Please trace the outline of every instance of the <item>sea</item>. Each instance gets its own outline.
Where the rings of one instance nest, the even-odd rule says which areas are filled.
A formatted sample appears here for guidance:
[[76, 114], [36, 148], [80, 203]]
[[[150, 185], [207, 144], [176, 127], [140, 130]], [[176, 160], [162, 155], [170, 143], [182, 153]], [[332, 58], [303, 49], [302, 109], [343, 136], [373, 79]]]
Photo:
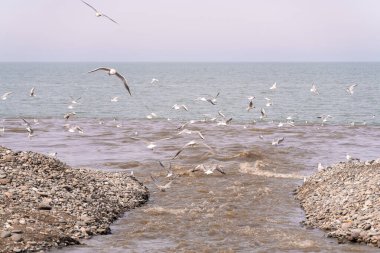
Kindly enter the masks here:
[[[340, 244], [320, 230], [304, 227], [305, 214], [294, 196], [294, 191], [309, 176], [317, 172], [318, 163], [325, 167], [346, 160], [347, 154], [365, 161], [380, 158], [380, 63], [146, 63], [0, 63], [0, 145], [19, 151], [33, 151], [55, 156], [69, 165], [109, 171], [125, 171], [132, 174], [149, 188], [151, 196], [146, 205], [128, 212], [111, 226], [112, 234], [99, 236], [83, 241], [84, 245], [51, 251], [80, 253], [95, 252], [376, 252], [376, 248], [354, 244]], [[119, 78], [108, 75], [105, 71], [87, 72], [100, 67], [113, 67], [127, 79], [132, 95], [130, 96]], [[202, 163], [206, 167], [221, 166], [226, 174], [217, 172], [207, 175], [200, 171], [191, 172]], [[159, 191], [151, 180], [152, 174], [161, 185], [173, 180], [171, 187], [164, 192]], [[176, 176], [172, 179], [166, 177], [167, 171], [159, 165], [159, 160], [167, 167], [171, 166]], [[318, 92], [310, 92], [313, 84]], [[254, 105], [248, 110], [250, 98]], [[346, 90], [353, 85], [352, 94]], [[11, 92], [4, 100], [3, 94]], [[34, 87], [34, 96], [29, 95]], [[195, 145], [186, 145], [195, 140]], [[284, 140], [276, 145], [279, 138]], [[72, 113], [67, 119], [63, 116]]]

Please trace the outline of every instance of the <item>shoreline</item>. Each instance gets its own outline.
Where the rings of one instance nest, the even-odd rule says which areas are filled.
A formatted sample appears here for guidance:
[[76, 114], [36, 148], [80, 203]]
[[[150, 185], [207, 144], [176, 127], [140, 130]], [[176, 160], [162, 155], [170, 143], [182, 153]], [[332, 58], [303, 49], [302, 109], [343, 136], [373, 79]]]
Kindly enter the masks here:
[[379, 196], [380, 180], [380, 159], [363, 162], [356, 161], [342, 162], [323, 169], [310, 177], [295, 191], [296, 199], [300, 201], [301, 206], [305, 212], [306, 220], [303, 222], [307, 227], [318, 228], [326, 232], [328, 237], [332, 237], [337, 239], [338, 243], [355, 242], [380, 247], [380, 200]]
[[0, 239], [0, 252], [30, 252], [62, 247], [70, 245], [80, 244], [81, 239], [90, 238], [94, 235], [110, 233], [110, 226], [113, 221], [120, 217], [127, 211], [146, 203], [149, 197], [149, 190], [128, 173], [120, 172], [116, 173], [78, 168], [73, 168], [52, 157], [33, 152], [15, 152], [0, 145], [0, 220], [1, 224]]

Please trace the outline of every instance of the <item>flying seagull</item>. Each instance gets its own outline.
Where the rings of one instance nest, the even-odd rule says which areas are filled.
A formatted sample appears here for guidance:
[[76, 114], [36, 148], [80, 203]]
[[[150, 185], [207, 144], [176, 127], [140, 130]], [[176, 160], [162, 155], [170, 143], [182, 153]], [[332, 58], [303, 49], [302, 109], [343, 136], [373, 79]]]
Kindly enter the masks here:
[[346, 88], [346, 92], [350, 94], [351, 95], [353, 95], [354, 91], [354, 88], [359, 84], [352, 84], [354, 85], [350, 85], [350, 86]]
[[277, 88], [277, 83], [275, 82], [269, 89], [273, 90]]
[[33, 97], [35, 96], [35, 88], [33, 87], [30, 91], [30, 96]]
[[160, 160], [159, 162], [160, 166], [166, 170], [167, 172], [167, 176], [165, 177], [169, 178], [174, 176], [174, 174], [171, 168], [172, 167], [170, 162], [169, 167], [170, 168], [166, 168]]
[[191, 172], [195, 172], [196, 171], [201, 170], [207, 175], [214, 173], [215, 170], [225, 175], [226, 174], [223, 170], [221, 165], [217, 164], [213, 166], [209, 166], [207, 167], [203, 164], [199, 164], [201, 165], [197, 165]]
[[131, 94], [130, 89], [125, 78], [119, 73], [114, 69], [112, 68], [101, 67], [96, 69], [95, 69], [88, 72], [89, 73], [90, 73], [101, 70], [107, 71], [109, 76], [114, 75], [118, 76], [117, 77], [123, 81], [125, 87], [131, 96]]
[[4, 93], [1, 97], [2, 100], [6, 100], [10, 94], [14, 93], [12, 92], [8, 92]]
[[155, 185], [160, 191], [164, 192], [171, 187], [171, 183], [174, 181], [171, 181], [169, 182], [164, 185], [163, 185], [158, 184], [158, 182], [152, 175], [152, 173], [150, 176], [152, 180]]
[[276, 139], [275, 138], [272, 142], [272, 145], [276, 146], [283, 142], [285, 139], [284, 137]]
[[118, 24], [117, 22], [108, 16], [103, 13], [100, 12], [92, 6], [86, 2], [82, 0], [82, 2], [88, 6], [95, 11], [95, 13], [96, 17], [100, 17], [102, 16], [107, 18], [111, 21], [117, 24]]
[[317, 95], [319, 95], [319, 93], [317, 89], [315, 84], [312, 84], [312, 86], [310, 90], [311, 92]]
[[151, 83], [152, 84], [159, 82], [159, 80], [155, 78], [152, 78]]

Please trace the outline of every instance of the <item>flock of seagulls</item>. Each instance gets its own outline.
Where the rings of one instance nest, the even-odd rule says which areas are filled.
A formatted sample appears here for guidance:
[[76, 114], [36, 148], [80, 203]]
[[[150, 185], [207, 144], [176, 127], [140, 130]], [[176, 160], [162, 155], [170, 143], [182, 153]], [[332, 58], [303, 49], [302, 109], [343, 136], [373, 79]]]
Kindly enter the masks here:
[[[180, 148], [171, 158], [172, 161], [179, 158], [184, 151], [191, 148], [201, 146], [206, 148], [211, 154], [215, 153], [214, 149], [205, 143], [205, 137], [201, 132], [185, 128], [198, 121], [191, 120], [178, 127], [177, 135], [192, 135], [194, 134], [200, 138], [200, 141], [191, 140]], [[160, 191], [164, 192], [170, 188], [175, 177], [171, 162], [167, 168], [160, 160], [159, 164], [168, 174], [164, 177], [169, 179], [169, 182], [162, 184], [152, 175], [150, 175], [153, 183]], [[226, 172], [223, 170], [223, 166], [219, 164], [204, 164], [202, 163], [195, 166], [190, 172], [195, 172], [200, 171], [207, 175], [213, 174], [215, 171], [225, 176]], [[114, 68], [106, 67], [101, 67], [88, 71], [88, 73], [103, 71], [109, 75], [117, 77], [123, 84], [130, 96], [132, 96], [131, 90], [125, 77]], [[222, 111], [218, 110], [218, 117], [207, 119], [211, 122], [215, 121], [217, 126], [227, 126], [232, 122], [232, 117], [227, 118]], [[194, 100], [205, 102], [212, 106], [217, 105], [220, 91], [215, 96], [209, 95], [202, 95]], [[171, 139], [171, 137], [155, 141], [147, 140], [133, 136], [129, 138], [139, 141], [144, 141], [147, 148], [152, 150], [157, 146], [157, 142]], [[35, 132], [33, 126], [39, 123], [35, 119], [34, 125], [23, 118], [21, 119], [29, 138], [33, 137]], [[101, 12], [85, 1], [80, 0], [95, 12], [96, 17], [104, 17], [116, 24], [119, 24], [107, 15]], [[65, 128], [68, 132], [75, 133], [73, 132], [84, 133], [84, 131], [80, 126], [76, 125], [65, 124]], [[249, 96], [246, 111], [249, 112], [255, 108], [254, 101], [256, 96]], [[68, 108], [73, 110], [76, 105], [80, 104], [81, 97], [76, 98], [70, 97], [71, 99]], [[174, 104], [171, 109], [189, 111], [189, 108], [184, 104]], [[271, 145], [276, 146], [280, 145], [285, 141], [285, 137], [281, 137], [276, 139], [272, 140]], [[349, 95], [353, 95], [357, 84], [353, 84], [345, 89]], [[285, 123], [290, 126], [294, 126], [294, 122], [292, 121], [292, 117], [289, 116], [286, 123], [279, 122], [278, 127], [282, 127]], [[309, 91], [316, 95], [320, 94], [317, 86], [313, 83]], [[75, 116], [76, 112], [70, 112], [65, 114], [63, 118], [67, 121]], [[264, 108], [260, 108], [260, 120], [266, 119], [267, 114]], [[1, 100], [7, 100], [13, 92], [7, 92], [0, 96]], [[322, 121], [322, 125], [332, 116], [328, 115], [323, 115], [319, 117]], [[273, 106], [273, 101], [269, 98], [265, 98], [267, 107]], [[36, 97], [35, 86], [29, 92], [30, 97]], [[278, 89], [276, 82], [268, 88], [273, 91]], [[153, 112], [146, 116], [149, 119], [158, 118]], [[154, 85], [159, 83], [159, 79], [153, 78], [150, 83]], [[116, 96], [111, 99], [111, 102], [118, 102], [119, 96]], [[347, 160], [351, 161], [354, 159], [347, 154]], [[318, 170], [322, 170], [323, 166], [319, 163]], [[52, 153], [51, 156], [56, 156], [58, 153]], [[258, 138], [265, 139], [261, 134]], [[121, 124], [117, 124], [116, 127], [121, 127]], [[4, 133], [4, 126], [1, 131]], [[103, 125], [103, 122], [98, 123]]]

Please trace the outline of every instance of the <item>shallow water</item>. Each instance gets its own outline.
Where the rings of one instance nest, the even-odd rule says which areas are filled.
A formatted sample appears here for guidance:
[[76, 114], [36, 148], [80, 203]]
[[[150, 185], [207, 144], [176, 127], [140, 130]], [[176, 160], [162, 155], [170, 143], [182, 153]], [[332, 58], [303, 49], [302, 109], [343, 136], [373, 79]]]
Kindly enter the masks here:
[[[217, 126], [215, 122], [202, 122], [191, 124], [187, 128], [201, 131], [205, 138], [204, 142], [211, 146], [213, 152], [202, 146], [185, 149], [176, 159], [171, 160], [178, 149], [191, 140], [202, 141], [197, 135], [176, 135], [180, 122], [161, 120], [124, 120], [119, 128], [120, 121], [104, 120], [104, 124], [100, 125], [97, 120], [83, 119], [68, 120], [83, 127], [84, 133], [70, 133], [62, 127], [67, 121], [52, 119], [40, 119], [35, 128], [36, 136], [29, 139], [19, 119], [7, 119], [4, 123], [7, 130], [1, 137], [1, 144], [16, 150], [31, 150], [43, 153], [58, 152], [58, 158], [73, 166], [94, 168], [108, 170], [122, 170], [133, 171], [135, 176], [149, 187], [152, 199], [144, 206], [129, 212], [112, 226], [112, 235], [98, 236], [84, 242], [85, 246], [71, 247], [56, 252], [151, 252], [213, 252], [218, 251], [231, 252], [370, 252], [378, 249], [360, 245], [346, 244], [340, 245], [334, 239], [326, 238], [322, 231], [303, 227], [300, 223], [304, 218], [304, 214], [292, 193], [296, 187], [303, 183], [303, 178], [315, 172], [318, 162], [322, 162], [325, 166], [345, 159], [346, 153], [365, 160], [379, 157], [380, 143], [380, 126], [358, 126], [360, 127], [307, 125], [292, 127], [278, 127], [274, 124], [245, 125], [237, 123], [226, 126]], [[158, 164], [159, 159], [166, 165], [171, 162], [175, 173], [181, 176], [174, 179], [171, 188], [164, 192], [159, 192], [152, 183], [149, 175], [153, 174], [161, 183], [169, 182], [165, 177], [166, 173]], [[189, 173], [188, 170], [201, 163], [207, 164], [220, 163], [227, 175], [215, 174], [207, 175], [199, 172]], [[172, 139], [159, 141], [153, 150], [147, 149], [146, 142], [160, 139], [173, 136]], [[271, 146], [271, 140], [279, 137], [285, 137], [285, 141], [277, 146]], [[256, 169], [254, 163], [260, 159], [264, 165]]]

